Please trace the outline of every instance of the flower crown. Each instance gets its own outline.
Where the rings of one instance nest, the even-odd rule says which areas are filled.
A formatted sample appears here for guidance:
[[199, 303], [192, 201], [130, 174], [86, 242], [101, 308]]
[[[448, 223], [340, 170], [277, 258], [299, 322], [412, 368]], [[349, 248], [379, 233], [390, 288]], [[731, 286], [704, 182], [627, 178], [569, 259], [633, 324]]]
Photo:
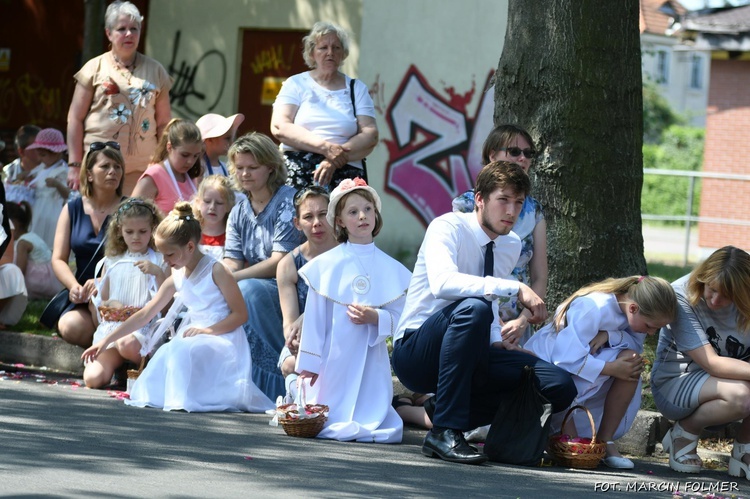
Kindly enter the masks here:
[[366, 181], [359, 177], [352, 179], [345, 179], [339, 183], [338, 187], [341, 191], [345, 191], [350, 190], [357, 187], [367, 187], [368, 185]]

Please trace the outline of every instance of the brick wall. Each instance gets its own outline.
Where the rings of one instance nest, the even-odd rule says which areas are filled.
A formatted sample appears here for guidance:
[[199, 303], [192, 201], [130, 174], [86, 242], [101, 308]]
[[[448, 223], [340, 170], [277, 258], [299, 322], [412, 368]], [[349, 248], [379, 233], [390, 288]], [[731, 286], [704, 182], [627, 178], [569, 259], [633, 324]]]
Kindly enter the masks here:
[[[706, 134], [704, 157], [704, 172], [750, 175], [750, 61], [726, 60], [713, 59], [711, 63], [710, 85], [708, 99]], [[701, 217], [724, 218], [750, 221], [750, 181], [703, 179], [700, 213]], [[699, 244], [700, 248], [715, 249], [729, 244], [750, 250], [750, 227], [711, 223], [699, 223]]]

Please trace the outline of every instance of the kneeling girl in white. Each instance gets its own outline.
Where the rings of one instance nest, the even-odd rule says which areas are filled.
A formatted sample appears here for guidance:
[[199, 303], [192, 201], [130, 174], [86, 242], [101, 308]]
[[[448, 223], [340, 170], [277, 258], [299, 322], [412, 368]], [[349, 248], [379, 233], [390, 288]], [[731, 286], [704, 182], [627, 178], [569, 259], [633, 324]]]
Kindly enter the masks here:
[[[640, 406], [640, 380], [644, 364], [641, 355], [646, 334], [652, 335], [674, 319], [677, 307], [676, 296], [670, 284], [665, 280], [653, 277], [634, 276], [616, 279], [611, 278], [581, 288], [559, 306], [553, 320], [530, 338], [524, 347], [542, 359], [566, 370], [572, 374], [578, 393], [572, 405], [584, 405], [592, 413], [597, 429], [597, 439], [608, 443], [604, 464], [614, 468], [630, 469], [634, 464], [619, 454], [613, 442], [628, 431]], [[573, 436], [591, 437], [590, 423], [586, 415], [579, 411], [562, 431]], [[552, 421], [553, 429], [559, 426], [564, 414], [557, 414]]]
[[[200, 225], [192, 213], [191, 204], [179, 201], [156, 229], [156, 244], [166, 262], [172, 269], [172, 274], [161, 287], [154, 299], [101, 341], [96, 343], [83, 354], [88, 358], [95, 358], [106, 345], [145, 325], [175, 297], [174, 307], [187, 306], [187, 311], [174, 339], [158, 349], [132, 388], [127, 405], [159, 407], [168, 410], [184, 410], [189, 412], [232, 411], [262, 412], [273, 407], [272, 403], [253, 383], [251, 377], [252, 360], [242, 326], [247, 318], [247, 311], [235, 280], [222, 264], [197, 250], [201, 235]], [[168, 317], [175, 315], [171, 309]]]
[[[120, 325], [135, 309], [142, 308], [155, 294], [167, 275], [162, 256], [154, 250], [153, 233], [162, 218], [152, 201], [139, 198], [129, 198], [120, 204], [107, 228], [105, 258], [98, 262], [95, 275], [102, 269], [102, 277], [95, 279], [96, 293], [91, 299], [92, 315], [98, 324], [92, 342], [97, 343]], [[139, 330], [113, 343], [107, 344], [107, 348], [94, 361], [86, 363], [83, 377], [87, 388], [99, 388], [108, 384], [115, 370], [127, 360], [137, 363], [141, 360], [140, 350], [144, 337]]]
[[328, 207], [327, 218], [341, 244], [310, 261], [298, 271], [309, 287], [296, 368], [302, 383], [310, 383], [306, 390], [309, 403], [329, 405], [328, 421], [318, 437], [346, 441], [397, 443], [402, 440], [403, 422], [391, 405], [393, 390], [390, 363], [385, 339], [392, 335], [400, 317], [411, 275], [405, 267], [375, 247], [373, 239], [382, 226], [380, 197], [363, 179], [345, 179], [332, 191]]

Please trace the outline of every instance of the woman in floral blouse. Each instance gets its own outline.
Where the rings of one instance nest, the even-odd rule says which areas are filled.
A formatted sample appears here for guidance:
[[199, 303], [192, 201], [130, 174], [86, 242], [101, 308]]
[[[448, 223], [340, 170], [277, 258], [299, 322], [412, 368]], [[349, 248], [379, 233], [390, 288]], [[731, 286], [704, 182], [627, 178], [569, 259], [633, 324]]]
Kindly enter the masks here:
[[119, 142], [126, 166], [123, 194], [129, 194], [140, 176], [148, 165], [162, 131], [171, 118], [169, 95], [172, 79], [160, 63], [137, 52], [143, 18], [137, 8], [130, 2], [115, 1], [107, 8], [105, 16], [105, 31], [111, 46], [111, 50], [88, 61], [74, 77], [77, 83], [69, 111], [67, 132], [69, 156], [68, 184], [72, 188], [77, 189], [80, 166], [84, 151], [94, 142]]

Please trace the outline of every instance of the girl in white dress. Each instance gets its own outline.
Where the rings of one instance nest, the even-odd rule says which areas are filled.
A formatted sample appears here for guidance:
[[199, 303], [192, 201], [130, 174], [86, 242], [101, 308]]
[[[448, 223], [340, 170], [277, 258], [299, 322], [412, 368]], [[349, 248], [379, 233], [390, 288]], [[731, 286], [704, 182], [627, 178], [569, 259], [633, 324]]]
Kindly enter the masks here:
[[7, 202], [7, 208], [8, 216], [11, 220], [13, 225], [13, 234], [15, 242], [14, 255], [14, 262], [23, 273], [29, 299], [44, 299], [49, 300], [61, 290], [63, 286], [53, 272], [51, 261], [52, 252], [49, 246], [34, 232], [29, 232], [29, 226], [31, 222], [33, 212], [30, 204], [26, 200], [19, 203]]
[[306, 383], [307, 403], [329, 405], [328, 421], [318, 437], [346, 441], [397, 443], [402, 440], [403, 422], [392, 406], [393, 387], [386, 338], [392, 335], [399, 320], [411, 274], [404, 266], [375, 247], [373, 239], [382, 226], [380, 197], [363, 179], [344, 179], [331, 193], [327, 218], [341, 244], [310, 261], [298, 271], [309, 287], [296, 368], [302, 383]]
[[174, 314], [174, 310], [186, 305], [187, 311], [175, 337], [156, 352], [133, 386], [127, 404], [140, 407], [148, 406], [189, 412], [232, 411], [262, 412], [273, 407], [273, 403], [254, 385], [251, 378], [252, 362], [247, 341], [242, 326], [248, 317], [244, 301], [235, 280], [222, 264], [198, 251], [201, 229], [188, 202], [179, 202], [156, 229], [156, 245], [173, 271], [151, 301], [106, 337], [84, 352], [85, 358], [97, 358], [108, 344], [146, 325], [175, 297], [175, 302], [167, 315], [167, 322]]
[[[153, 232], [161, 220], [161, 215], [152, 201], [139, 198], [129, 198], [120, 204], [107, 228], [107, 241], [105, 245], [105, 258], [98, 262], [95, 275], [102, 269], [101, 278], [95, 279], [96, 293], [91, 299], [92, 315], [98, 325], [93, 337], [93, 344], [102, 340], [138, 309], [142, 308], [155, 294], [167, 275], [162, 255], [154, 250]], [[141, 359], [140, 351], [144, 338], [143, 333], [139, 330], [116, 342], [108, 343], [105, 351], [94, 361], [86, 363], [83, 377], [88, 388], [100, 388], [110, 383], [113, 372], [127, 360], [138, 363]]]
[[229, 214], [235, 203], [235, 195], [230, 179], [220, 174], [215, 174], [204, 178], [193, 201], [193, 211], [201, 226], [202, 234], [199, 246], [200, 251], [220, 261], [223, 257], [226, 238], [226, 227]]
[[[566, 370], [572, 374], [579, 394], [571, 405], [584, 405], [591, 412], [597, 427], [597, 439], [608, 443], [604, 463], [611, 468], [628, 469], [633, 468], [633, 463], [619, 454], [613, 442], [628, 431], [640, 406], [641, 395], [640, 384], [644, 362], [641, 356], [645, 334], [652, 335], [675, 318], [677, 306], [676, 295], [668, 282], [660, 278], [644, 276], [634, 276], [622, 278], [611, 278], [581, 288], [559, 306], [552, 321], [531, 337], [524, 347], [542, 359]], [[590, 423], [584, 412], [577, 411], [562, 430], [567, 435], [591, 437]], [[559, 429], [564, 413], [557, 413], [552, 420], [553, 431]]]
[[54, 128], [48, 128], [40, 131], [35, 140], [27, 149], [37, 149], [40, 163], [31, 173], [32, 179], [27, 186], [35, 190], [34, 215], [32, 221], [31, 230], [40, 236], [50, 248], [53, 247], [58, 216], [70, 193], [67, 184], [68, 166], [62, 154], [67, 148], [62, 133]]

